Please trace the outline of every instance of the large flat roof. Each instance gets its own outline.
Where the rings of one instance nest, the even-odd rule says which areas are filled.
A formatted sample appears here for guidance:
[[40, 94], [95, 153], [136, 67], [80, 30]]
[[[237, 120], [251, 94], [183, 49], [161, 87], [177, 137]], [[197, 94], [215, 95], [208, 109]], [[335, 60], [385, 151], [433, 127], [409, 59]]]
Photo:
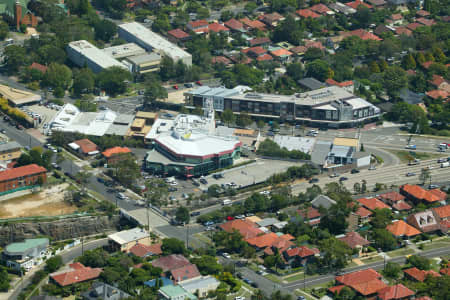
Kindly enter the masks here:
[[49, 240], [46, 238], [37, 238], [35, 239], [26, 239], [24, 240], [26, 241], [13, 243], [8, 245], [5, 249], [8, 254], [13, 255], [19, 253], [23, 253], [33, 248], [46, 246], [49, 244]]
[[124, 44], [116, 46], [109, 47], [102, 49], [103, 52], [108, 55], [116, 59], [132, 56], [144, 54], [146, 53], [145, 49], [141, 48], [141, 47], [134, 43], [126, 43], [128, 44]]
[[13, 103], [15, 106], [29, 103], [39, 101], [41, 100], [41, 96], [37, 94], [36, 94], [23, 90], [16, 89], [5, 85], [0, 85], [0, 94], [6, 99]]
[[275, 135], [274, 140], [281, 148], [285, 148], [290, 151], [293, 150], [297, 150], [301, 151], [305, 153], [311, 153], [316, 140], [315, 138], [309, 137], [299, 137], [280, 135]]
[[161, 56], [159, 53], [153, 52], [151, 53], [147, 53], [139, 55], [129, 57], [126, 59], [135, 64], [142, 64], [154, 62], [161, 60]]
[[149, 233], [144, 229], [136, 227], [137, 228], [129, 229], [131, 230], [126, 230], [115, 233], [108, 236], [109, 239], [112, 240], [121, 245], [127, 243], [139, 240], [144, 238], [149, 237]]
[[175, 60], [184, 59], [182, 58], [191, 57], [191, 54], [190, 54], [174, 44], [159, 35], [148, 29], [144, 26], [136, 22], [132, 22], [119, 25], [119, 28], [127, 32], [132, 35], [143, 43], [147, 44], [150, 47], [163, 52], [168, 56]]
[[69, 43], [68, 47], [90, 60], [104, 69], [115, 66], [118, 66], [124, 68], [126, 67], [121, 63], [111, 56], [104, 54], [106, 53], [85, 40], [80, 40], [78, 41], [74, 41]]

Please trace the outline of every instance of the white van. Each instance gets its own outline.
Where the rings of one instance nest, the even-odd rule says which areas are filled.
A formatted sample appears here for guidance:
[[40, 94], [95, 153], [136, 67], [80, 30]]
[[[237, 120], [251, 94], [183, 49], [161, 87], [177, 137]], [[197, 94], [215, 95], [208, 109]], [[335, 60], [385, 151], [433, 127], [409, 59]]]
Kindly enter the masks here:
[[119, 199], [123, 200], [127, 199], [127, 195], [126, 197], [123, 193], [118, 193], [117, 196]]
[[222, 205], [224, 206], [233, 204], [232, 203], [232, 201], [228, 199], [224, 199], [226, 200], [223, 200]]

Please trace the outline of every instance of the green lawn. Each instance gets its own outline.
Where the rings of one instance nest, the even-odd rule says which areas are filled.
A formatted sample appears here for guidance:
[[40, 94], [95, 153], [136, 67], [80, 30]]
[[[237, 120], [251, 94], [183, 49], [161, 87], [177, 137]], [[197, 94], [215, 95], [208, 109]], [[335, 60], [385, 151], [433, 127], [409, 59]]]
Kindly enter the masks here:
[[442, 156], [441, 154], [428, 153], [412, 151], [415, 155], [411, 155], [409, 151], [400, 150], [384, 149], [389, 152], [390, 152], [395, 155], [399, 158], [401, 162], [406, 163], [410, 162], [409, 161], [411, 156], [418, 159], [425, 160], [436, 158], [438, 158]]
[[205, 243], [206, 244], [211, 245], [213, 244], [210, 238], [206, 236], [202, 233], [198, 233], [193, 235], [199, 240]]
[[409, 248], [403, 248], [395, 250], [386, 253], [389, 257], [393, 257], [404, 256], [415, 253], [414, 252], [414, 250]]
[[440, 242], [435, 242], [431, 243], [423, 244], [423, 250], [437, 249], [438, 248], [450, 247], [450, 243]]
[[273, 274], [268, 274], [264, 276], [266, 278], [276, 283], [282, 283], [282, 282], [281, 278]]
[[361, 259], [361, 262], [365, 263], [363, 264], [368, 264], [379, 261], [383, 260], [383, 257], [377, 256], [372, 256], [374, 257], [365, 258]]

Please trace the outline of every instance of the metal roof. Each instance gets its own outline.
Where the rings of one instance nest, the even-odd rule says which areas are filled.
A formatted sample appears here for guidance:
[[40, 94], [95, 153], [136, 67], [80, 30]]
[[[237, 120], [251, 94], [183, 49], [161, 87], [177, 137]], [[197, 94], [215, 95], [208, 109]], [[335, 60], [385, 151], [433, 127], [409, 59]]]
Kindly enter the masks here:
[[108, 55], [105, 55], [105, 52], [104, 52], [87, 41], [85, 40], [81, 40], [75, 41], [69, 43], [68, 47], [74, 51], [87, 58], [99, 66], [104, 69], [115, 66], [126, 68], [124, 65], [114, 58]]

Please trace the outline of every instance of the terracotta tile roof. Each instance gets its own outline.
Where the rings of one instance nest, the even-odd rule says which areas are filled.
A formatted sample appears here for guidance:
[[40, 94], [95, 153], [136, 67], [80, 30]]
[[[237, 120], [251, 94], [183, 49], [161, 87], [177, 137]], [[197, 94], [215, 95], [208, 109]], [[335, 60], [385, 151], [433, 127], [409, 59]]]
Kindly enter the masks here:
[[224, 25], [231, 29], [236, 30], [242, 30], [244, 26], [241, 22], [233, 18], [224, 23]]
[[313, 219], [321, 217], [321, 216], [320, 212], [316, 209], [312, 207], [308, 207], [307, 209], [298, 210], [296, 211], [300, 214], [299, 215], [306, 219]]
[[255, 224], [249, 221], [239, 220], [241, 219], [235, 219], [237, 220], [230, 221], [220, 225], [219, 227], [223, 230], [229, 232], [233, 232], [231, 231], [236, 230], [240, 232], [244, 239], [252, 238], [257, 236], [258, 235], [263, 233], [264, 232], [257, 228]]
[[245, 64], [250, 64], [253, 60], [247, 56], [245, 55], [241, 57], [240, 55], [233, 55], [229, 57], [234, 63]]
[[387, 286], [385, 283], [380, 280], [381, 276], [379, 273], [372, 269], [366, 269], [364, 270], [358, 271], [342, 275], [335, 278], [337, 283], [343, 284], [355, 290], [364, 296], [373, 294]]
[[154, 267], [158, 267], [162, 269], [164, 273], [165, 272], [175, 269], [177, 269], [190, 264], [190, 263], [183, 255], [177, 254], [171, 254], [173, 255], [164, 256], [152, 261], [151, 263]]
[[316, 13], [309, 9], [300, 9], [295, 12], [301, 17], [306, 18], [319, 18], [320, 16], [320, 15]]
[[213, 64], [220, 63], [224, 63], [222, 64], [227, 65], [231, 64], [231, 61], [227, 58], [224, 56], [216, 56], [212, 58], [212, 62]]
[[278, 57], [287, 56], [291, 56], [293, 53], [283, 48], [281, 48], [270, 52], [271, 55]]
[[268, 233], [251, 238], [246, 239], [245, 241], [249, 244], [258, 248], [262, 248], [269, 247], [278, 239], [278, 237], [275, 233], [271, 232], [269, 233]]
[[311, 10], [319, 14], [325, 15], [326, 14], [330, 12], [332, 12], [332, 10], [325, 5], [321, 3], [314, 5], [309, 8]]
[[448, 92], [441, 90], [433, 90], [425, 93], [425, 94], [431, 98], [435, 99], [442, 98], [443, 100], [447, 99], [450, 95]]
[[178, 28], [176, 29], [175, 29], [168, 31], [168, 34], [176, 38], [177, 39], [184, 39], [190, 37], [190, 35], [182, 30]]
[[110, 148], [106, 150], [103, 152], [102, 153], [105, 157], [109, 158], [113, 156], [113, 155], [122, 154], [131, 153], [131, 151], [129, 148], [125, 147], [117, 147], [119, 146], [111, 148]]
[[69, 264], [70, 269], [68, 271], [58, 272], [49, 275], [58, 285], [62, 286], [66, 286], [81, 282], [98, 278], [103, 269], [99, 268], [94, 268], [86, 267], [80, 263]]
[[419, 270], [418, 268], [414, 267], [409, 269], [404, 270], [404, 273], [408, 275], [412, 278], [418, 281], [423, 282], [426, 278], [428, 276], [438, 277], [442, 276], [438, 273], [432, 270], [424, 271], [426, 270]]
[[433, 210], [437, 215], [439, 218], [444, 219], [450, 218], [450, 205], [444, 205], [446, 206], [442, 206], [433, 208]]
[[279, 237], [281, 238], [289, 241], [294, 240], [295, 240], [295, 237], [288, 233], [286, 234], [284, 234]]
[[340, 240], [346, 244], [351, 248], [353, 249], [360, 246], [365, 246], [370, 244], [370, 242], [366, 239], [362, 237], [359, 233], [355, 232], [348, 232], [350, 233], [346, 233], [344, 237], [338, 238]]
[[328, 288], [328, 291], [332, 293], [333, 294], [340, 293], [341, 290], [345, 287], [347, 286], [343, 285], [338, 285], [336, 286], [335, 286]]
[[443, 275], [447, 275], [450, 276], [450, 267], [446, 267], [448, 268], [444, 268], [440, 269], [439, 273]]
[[369, 209], [370, 210], [380, 209], [389, 208], [387, 209], [391, 208], [383, 202], [376, 198], [369, 198], [371, 199], [365, 198], [361, 198], [357, 200], [357, 201], [365, 207]]
[[378, 296], [381, 300], [402, 299], [415, 295], [415, 292], [409, 289], [403, 285], [401, 284], [397, 284], [395, 285], [386, 287], [378, 291]]
[[430, 189], [432, 190], [428, 190], [428, 193], [433, 195], [439, 199], [438, 201], [441, 201], [446, 200], [447, 196], [447, 194], [439, 189]]
[[401, 187], [401, 192], [407, 194], [407, 196], [413, 197], [414, 198], [418, 200], [422, 200], [430, 203], [445, 200], [446, 194], [439, 190], [438, 189], [434, 190], [430, 190], [428, 191], [419, 186], [415, 185], [412, 185], [406, 184], [402, 186]]
[[31, 164], [29, 165], [21, 166], [16, 168], [10, 169], [0, 172], [0, 182], [1, 182], [21, 177], [33, 175], [47, 172], [48, 171], [44, 168], [35, 164]]
[[403, 34], [407, 36], [411, 36], [413, 34], [411, 30], [403, 26], [402, 27], [398, 27], [395, 29], [396, 33], [396, 34], [401, 35]]
[[246, 17], [247, 18], [240, 19], [239, 21], [246, 25], [248, 27], [252, 29], [254, 29], [265, 30], [266, 28], [265, 24], [260, 21], [256, 20], [251, 20]]
[[327, 84], [336, 86], [343, 87], [350, 86], [354, 84], [353, 81], [349, 80], [351, 81], [338, 82], [331, 78], [327, 79], [326, 82]]
[[403, 16], [400, 14], [392, 14], [390, 17], [391, 20], [397, 21], [403, 19]]
[[395, 203], [391, 206], [398, 211], [408, 210], [412, 209], [412, 206], [411, 206], [407, 203], [403, 201], [400, 201]]
[[428, 19], [424, 18], [419, 18], [415, 20], [417, 21], [415, 22], [422, 24], [426, 26], [431, 26], [435, 24], [435, 21], [433, 20]]
[[427, 81], [429, 82], [434, 85], [434, 86], [438, 88], [441, 84], [447, 82], [447, 80], [441, 76], [436, 74], [433, 74], [432, 79], [432, 80]]
[[250, 48], [244, 50], [246, 50], [246, 53], [251, 53], [257, 56], [267, 53], [267, 50], [263, 48], [260, 46], [257, 46], [255, 47]]
[[96, 151], [98, 151], [98, 149], [97, 145], [88, 139], [83, 139], [79, 140], [72, 142], [76, 144], [81, 148], [81, 151], [85, 154]]
[[414, 70], [410, 69], [408, 70], [406, 70], [407, 75], [414, 76], [418, 73]]
[[256, 60], [259, 61], [268, 61], [273, 60], [273, 57], [270, 55], [266, 53], [267, 54], [263, 54], [263, 55], [257, 57]]
[[257, 46], [263, 44], [269, 43], [271, 42], [270, 38], [266, 37], [258, 37], [260, 38], [255, 38], [249, 41], [249, 44], [252, 46]]
[[365, 6], [367, 8], [371, 9], [372, 7], [372, 6], [366, 3], [359, 0], [357, 0], [355, 1], [346, 3], [344, 4], [356, 10], [360, 5]]
[[197, 20], [195, 21], [190, 21], [188, 24], [188, 26], [194, 29], [201, 28], [199, 27], [204, 27], [208, 26], [208, 22], [205, 20]]
[[209, 28], [207, 27], [205, 28], [198, 28], [193, 30], [194, 32], [198, 34], [202, 34], [205, 33], [205, 34], [209, 32]]
[[317, 249], [311, 249], [305, 246], [299, 246], [301, 247], [296, 247], [285, 251], [286, 255], [289, 257], [293, 257], [297, 256], [303, 258], [314, 255], [319, 253], [321, 252]]
[[221, 24], [217, 23], [212, 23], [208, 25], [209, 30], [218, 33], [223, 31], [226, 32], [230, 29]]
[[382, 39], [378, 37], [378, 36], [363, 29], [357, 29], [355, 30], [341, 33], [341, 36], [347, 37], [350, 36], [357, 36], [363, 40], [370, 40], [381, 41]]
[[417, 12], [416, 10], [416, 15], [421, 17], [425, 17], [430, 15], [431, 14], [427, 11], [423, 10], [418, 10]]
[[407, 25], [406, 24], [406, 28], [407, 28], [412, 31], [416, 30], [419, 27], [424, 25], [418, 23], [414, 22], [415, 23], [411, 23]]
[[170, 270], [171, 274], [171, 275], [175, 283], [178, 283], [183, 281], [186, 280], [198, 277], [202, 276], [201, 275], [198, 270], [197, 266], [194, 264], [189, 264], [179, 268]]
[[365, 218], [371, 216], [373, 213], [369, 210], [363, 207], [359, 207], [355, 213], [357, 215], [361, 217], [361, 218]]
[[379, 199], [380, 198], [383, 200], [387, 200], [391, 202], [396, 202], [405, 200], [405, 197], [399, 193], [395, 191], [391, 191], [393, 192], [390, 192], [379, 195]]
[[277, 12], [272, 12], [274, 13], [265, 14], [260, 16], [259, 19], [270, 24], [281, 20], [285, 18]]
[[43, 73], [44, 74], [47, 70], [49, 68], [41, 64], [34, 62], [33, 62], [29, 68], [32, 69], [38, 70], [39, 71]]
[[302, 54], [306, 52], [307, 50], [308, 49], [304, 46], [296, 46], [298, 47], [291, 48], [290, 51], [296, 54]]
[[161, 244], [153, 244], [149, 246], [138, 243], [131, 248], [130, 248], [129, 252], [139, 257], [144, 257], [150, 255], [162, 255]]
[[388, 225], [386, 229], [392, 233], [393, 235], [398, 237], [401, 236], [407, 236], [409, 237], [417, 235], [421, 233], [420, 231], [408, 224], [402, 220], [398, 220], [398, 221], [391, 223], [393, 224]]

